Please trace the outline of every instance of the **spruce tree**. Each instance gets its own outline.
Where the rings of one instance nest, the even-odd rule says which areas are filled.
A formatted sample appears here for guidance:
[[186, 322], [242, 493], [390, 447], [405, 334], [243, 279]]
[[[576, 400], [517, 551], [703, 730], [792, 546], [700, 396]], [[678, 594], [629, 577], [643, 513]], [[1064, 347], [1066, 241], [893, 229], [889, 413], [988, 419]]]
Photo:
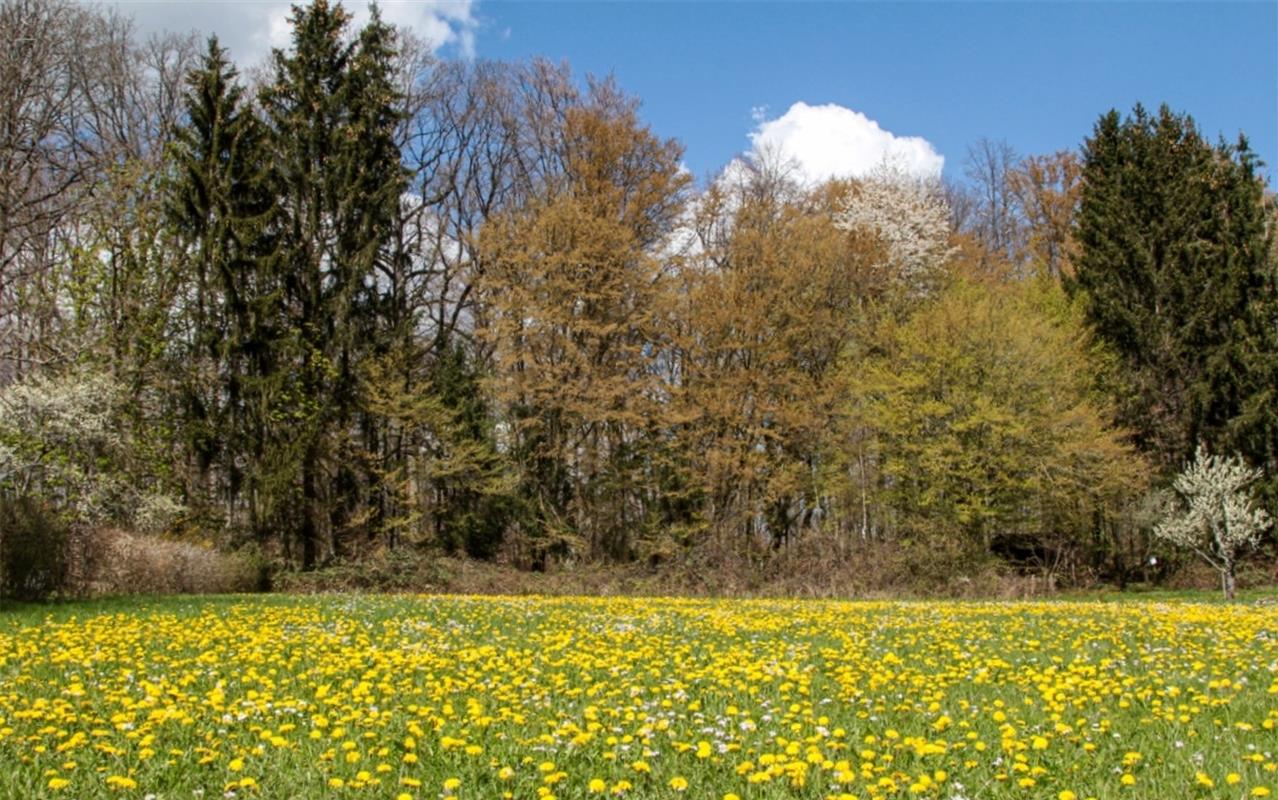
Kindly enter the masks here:
[[1257, 173], [1258, 160], [1242, 137], [1236, 145], [1207, 143], [1188, 115], [1174, 113], [1165, 106], [1154, 116], [1138, 105], [1126, 120], [1116, 110], [1102, 116], [1084, 147], [1083, 188], [1077, 226], [1080, 253], [1073, 288], [1086, 293], [1089, 321], [1101, 338], [1121, 357], [1128, 383], [1122, 388], [1123, 420], [1138, 444], [1170, 474], [1191, 455], [1200, 439], [1220, 451], [1238, 451], [1273, 475], [1278, 472], [1278, 410], [1274, 398], [1275, 275], [1265, 220], [1264, 187]]
[[259, 537], [265, 534], [267, 520], [261, 510], [271, 502], [264, 489], [266, 462], [280, 460], [269, 456], [272, 382], [278, 380], [273, 360], [278, 277], [274, 258], [276, 241], [273, 174], [269, 167], [263, 129], [237, 80], [237, 72], [214, 36], [198, 67], [188, 74], [184, 123], [177, 128], [171, 153], [175, 173], [168, 189], [167, 216], [184, 249], [193, 293], [188, 322], [190, 332], [184, 407], [188, 442], [202, 472], [219, 465], [228, 523], [236, 525], [245, 509]]
[[1219, 216], [1222, 235], [1241, 244], [1222, 253], [1226, 273], [1238, 275], [1229, 302], [1233, 313], [1220, 322], [1221, 341], [1204, 361], [1205, 378], [1195, 397], [1195, 407], [1205, 421], [1203, 439], [1216, 442], [1222, 450], [1241, 455], [1252, 465], [1265, 470], [1257, 487], [1261, 502], [1278, 509], [1278, 260], [1275, 256], [1272, 198], [1267, 198], [1260, 177], [1262, 165], [1245, 140], [1241, 136], [1235, 150], [1237, 168], [1225, 171], [1219, 182], [1223, 212]]
[[335, 532], [350, 526], [359, 487], [350, 430], [359, 407], [356, 372], [363, 357], [374, 350], [383, 324], [376, 270], [387, 255], [405, 179], [393, 133], [400, 119], [400, 101], [391, 79], [395, 36], [377, 13], [353, 42], [346, 37], [350, 16], [340, 5], [319, 0], [306, 7], [294, 6], [292, 48], [274, 53], [274, 82], [263, 91], [261, 100], [271, 129], [274, 162], [279, 175], [286, 314], [296, 375], [291, 401], [293, 426], [301, 455], [298, 540], [304, 569], [335, 553]]
[[429, 389], [448, 413], [450, 424], [437, 446], [450, 458], [454, 468], [439, 471], [431, 478], [438, 505], [434, 512], [436, 537], [449, 549], [463, 549], [471, 557], [490, 558], [495, 555], [513, 511], [513, 498], [500, 473], [504, 465], [497, 450], [492, 416], [482, 386], [483, 377], [474, 361], [460, 344], [443, 341], [436, 348], [430, 369]]

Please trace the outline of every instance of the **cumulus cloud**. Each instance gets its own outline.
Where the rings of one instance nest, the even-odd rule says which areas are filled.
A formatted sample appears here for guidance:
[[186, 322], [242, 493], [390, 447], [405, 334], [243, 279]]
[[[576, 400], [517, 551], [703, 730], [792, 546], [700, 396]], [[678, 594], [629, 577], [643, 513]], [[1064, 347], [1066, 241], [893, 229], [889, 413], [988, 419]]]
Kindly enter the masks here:
[[[381, 0], [378, 4], [385, 21], [398, 27], [412, 30], [431, 44], [437, 50], [445, 46], [453, 46], [466, 59], [474, 58], [475, 52], [475, 34], [478, 26], [474, 0]], [[355, 13], [356, 24], [363, 24], [369, 17], [368, 5], [361, 5]]]
[[792, 161], [805, 179], [814, 182], [837, 178], [864, 177], [889, 164], [893, 169], [918, 178], [939, 178], [945, 159], [925, 138], [914, 136], [898, 136], [882, 128], [864, 114], [836, 104], [812, 105], [798, 101], [782, 116], [771, 120], [755, 109], [756, 128], [749, 134], [753, 154], [773, 153]]
[[[289, 0], [263, 0], [259, 2], [217, 2], [213, 0], [189, 0], [185, 2], [140, 2], [136, 0], [117, 0], [106, 4], [133, 18], [139, 33], [143, 36], [164, 31], [185, 32], [193, 30], [205, 35], [216, 34], [240, 67], [248, 67], [263, 60], [273, 47], [285, 47], [290, 43], [291, 31], [288, 21], [292, 4]], [[399, 27], [410, 30], [430, 43], [434, 49], [451, 48], [464, 58], [473, 58], [475, 51], [475, 38], [478, 22], [475, 12], [476, 0], [381, 0], [378, 4], [384, 20]], [[356, 27], [369, 19], [369, 4], [353, 0], [344, 4], [353, 14]]]

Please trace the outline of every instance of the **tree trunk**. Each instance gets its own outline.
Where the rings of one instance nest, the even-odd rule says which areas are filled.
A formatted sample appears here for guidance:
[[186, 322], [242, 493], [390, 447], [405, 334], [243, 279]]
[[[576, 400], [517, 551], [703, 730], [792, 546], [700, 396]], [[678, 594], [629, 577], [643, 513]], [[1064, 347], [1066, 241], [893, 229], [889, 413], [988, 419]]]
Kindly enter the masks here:
[[1231, 562], [1222, 573], [1222, 588], [1225, 599], [1230, 600], [1234, 600], [1236, 596], [1236, 581], [1234, 567]]
[[860, 533], [862, 542], [868, 541], [869, 535], [868, 494], [867, 476], [865, 468], [864, 445], [863, 441], [858, 449], [858, 463], [860, 483], [861, 517], [861, 528]]
[[302, 570], [311, 570], [316, 566], [318, 553], [318, 528], [319, 500], [316, 479], [317, 461], [313, 452], [308, 454], [303, 466], [303, 506], [301, 534], [302, 554]]

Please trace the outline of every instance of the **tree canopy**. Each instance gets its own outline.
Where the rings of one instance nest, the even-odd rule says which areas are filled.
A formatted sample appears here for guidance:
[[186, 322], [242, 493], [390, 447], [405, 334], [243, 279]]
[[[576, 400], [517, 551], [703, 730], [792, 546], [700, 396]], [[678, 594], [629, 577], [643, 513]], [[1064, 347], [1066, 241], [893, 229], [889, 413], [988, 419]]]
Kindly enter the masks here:
[[[216, 40], [156, 39], [145, 60], [118, 18], [62, 0], [29, 0], [0, 16], [9, 38], [38, 41], [74, 82], [22, 72], [22, 93], [0, 95], [0, 161], [13, 167], [0, 195], [0, 503], [70, 525], [133, 527], [254, 552], [278, 568], [310, 570], [401, 552], [468, 555], [537, 570], [569, 563], [770, 565], [804, 546], [871, 567], [893, 550], [955, 572], [960, 561], [1083, 581], [1160, 577], [1150, 560], [1186, 537], [1154, 536], [1159, 494], [1200, 445], [1255, 470], [1257, 509], [1278, 502], [1278, 210], [1247, 141], [1209, 143], [1187, 113], [1105, 112], [1079, 150], [1021, 157], [1007, 142], [982, 138], [969, 150], [965, 185], [913, 177], [890, 168], [808, 184], [777, 154], [752, 152], [699, 181], [684, 169], [682, 144], [655, 131], [616, 80], [579, 79], [565, 63], [449, 61], [372, 12], [361, 27], [340, 3], [318, 0], [292, 8], [289, 43], [246, 80]], [[129, 125], [111, 125], [103, 97]]]

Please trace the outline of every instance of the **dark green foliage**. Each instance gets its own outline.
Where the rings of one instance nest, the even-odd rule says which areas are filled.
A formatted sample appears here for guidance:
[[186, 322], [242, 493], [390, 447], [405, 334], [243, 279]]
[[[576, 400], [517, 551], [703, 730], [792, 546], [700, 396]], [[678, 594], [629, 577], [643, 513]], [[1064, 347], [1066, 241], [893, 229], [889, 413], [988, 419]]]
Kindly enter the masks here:
[[439, 348], [432, 364], [430, 375], [431, 388], [452, 418], [451, 432], [455, 449], [469, 453], [470, 471], [455, 476], [446, 474], [435, 476], [432, 482], [439, 501], [434, 513], [438, 537], [450, 550], [462, 549], [472, 557], [491, 558], [501, 544], [505, 529], [516, 507], [514, 498], [500, 487], [502, 464], [496, 449], [492, 418], [482, 389], [480, 373], [460, 345], [446, 345]]
[[351, 42], [346, 36], [350, 15], [339, 5], [319, 2], [294, 9], [292, 48], [276, 52], [273, 82], [262, 91], [260, 120], [216, 41], [188, 80], [187, 123], [177, 131], [169, 216], [187, 251], [194, 307], [190, 310], [183, 427], [191, 455], [202, 475], [215, 476], [232, 527], [252, 529], [260, 542], [278, 534], [286, 558], [300, 544], [300, 560], [307, 568], [337, 553], [340, 537], [371, 521], [359, 508], [370, 492], [362, 453], [378, 449], [378, 425], [364, 413], [358, 393], [360, 364], [412, 329], [412, 317], [377, 278], [387, 267], [405, 177], [393, 135], [402, 115], [393, 81], [394, 33], [377, 15]]
[[392, 82], [393, 32], [376, 14], [353, 43], [344, 38], [350, 15], [340, 6], [320, 0], [307, 7], [294, 6], [292, 49], [275, 52], [274, 81], [260, 96], [270, 129], [271, 155], [278, 177], [278, 206], [282, 219], [281, 268], [287, 350], [297, 394], [288, 414], [300, 457], [296, 525], [302, 566], [309, 568], [335, 554], [337, 537], [359, 525], [358, 500], [364, 481], [349, 440], [335, 434], [355, 424], [358, 407], [356, 371], [363, 356], [374, 351], [379, 334], [377, 268], [387, 255], [405, 178], [393, 137], [400, 115]]
[[67, 575], [68, 533], [64, 523], [35, 500], [28, 497], [0, 498], [0, 597], [26, 601], [44, 599], [63, 588]]
[[186, 322], [189, 330], [182, 358], [183, 426], [192, 456], [200, 473], [221, 475], [229, 525], [252, 528], [260, 539], [271, 520], [273, 472], [289, 466], [281, 461], [273, 406], [283, 377], [276, 352], [283, 339], [280, 318], [279, 227], [275, 206], [276, 188], [264, 126], [256, 119], [223, 49], [212, 38], [200, 66], [188, 76], [187, 122], [177, 130], [171, 156], [177, 172], [169, 188], [168, 217], [186, 252], [194, 301]]
[[1243, 137], [1235, 145], [1207, 143], [1189, 116], [1174, 113], [1164, 106], [1152, 116], [1138, 105], [1129, 118], [1112, 111], [1101, 118], [1084, 146], [1083, 191], [1076, 232], [1081, 249], [1073, 288], [1086, 293], [1089, 323], [1121, 359], [1124, 370], [1123, 423], [1133, 431], [1136, 443], [1169, 473], [1178, 469], [1201, 439], [1220, 452], [1237, 452], [1278, 476], [1278, 406], [1275, 402], [1278, 300], [1259, 162]]

